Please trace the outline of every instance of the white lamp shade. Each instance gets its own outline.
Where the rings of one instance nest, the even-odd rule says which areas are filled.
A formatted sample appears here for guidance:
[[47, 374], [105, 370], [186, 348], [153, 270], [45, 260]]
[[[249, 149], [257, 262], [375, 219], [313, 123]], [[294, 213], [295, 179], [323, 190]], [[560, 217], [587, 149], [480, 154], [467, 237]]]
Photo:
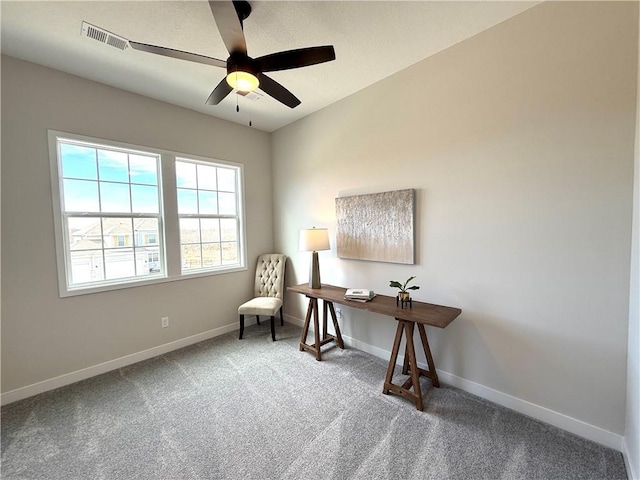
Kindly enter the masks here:
[[313, 228], [311, 229], [306, 229], [300, 230], [299, 245], [299, 251], [317, 251], [330, 250], [328, 231], [326, 228]]

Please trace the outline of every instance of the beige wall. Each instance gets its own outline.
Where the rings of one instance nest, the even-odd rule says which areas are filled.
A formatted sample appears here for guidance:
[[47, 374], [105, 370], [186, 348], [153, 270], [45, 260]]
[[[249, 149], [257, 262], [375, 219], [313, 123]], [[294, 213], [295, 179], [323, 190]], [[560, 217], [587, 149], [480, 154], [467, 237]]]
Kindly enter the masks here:
[[[628, 343], [626, 412], [625, 440], [627, 455], [627, 464], [630, 478], [640, 478], [640, 95], [636, 100], [636, 131], [635, 136], [634, 167], [633, 225], [632, 240], [629, 315]], [[638, 78], [636, 91], [640, 92], [640, 78]], [[638, 64], [640, 69], [640, 49], [639, 47]]]
[[[409, 188], [417, 189], [417, 264], [410, 266], [336, 259], [336, 248], [319, 254], [323, 282], [393, 294], [387, 283], [414, 275], [421, 289], [413, 294], [419, 300], [461, 307], [464, 313], [446, 330], [429, 329], [436, 362], [445, 379], [517, 400], [519, 406], [535, 405], [539, 412], [551, 411], [617, 435], [624, 433], [635, 114], [638, 18], [637, 3], [550, 2], [532, 9], [273, 134], [275, 245], [292, 258], [291, 283], [307, 280], [308, 254], [296, 251], [299, 228], [326, 227], [335, 241], [335, 196]], [[387, 318], [344, 308], [343, 333], [373, 352], [384, 354], [391, 348], [395, 325]], [[288, 314], [297, 319], [303, 318], [304, 299], [288, 295]]]
[[[252, 292], [255, 260], [258, 254], [271, 251], [273, 243], [272, 219], [270, 138], [268, 134], [11, 58], [2, 57], [2, 393], [10, 391], [215, 329], [237, 328], [237, 306], [248, 298]], [[236, 162], [244, 164], [248, 246], [248, 271], [60, 299], [58, 294], [47, 137], [47, 129], [52, 129]], [[170, 316], [170, 328], [161, 328], [159, 319], [164, 316]]]

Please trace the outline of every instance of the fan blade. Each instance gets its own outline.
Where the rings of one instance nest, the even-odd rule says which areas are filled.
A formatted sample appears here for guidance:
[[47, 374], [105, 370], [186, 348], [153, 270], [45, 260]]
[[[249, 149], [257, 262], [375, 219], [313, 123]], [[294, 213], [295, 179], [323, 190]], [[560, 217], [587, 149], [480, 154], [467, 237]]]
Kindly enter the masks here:
[[261, 73], [258, 73], [258, 78], [260, 83], [259, 88], [275, 99], [291, 108], [294, 108], [302, 102], [288, 90], [277, 82], [269, 77]]
[[195, 62], [203, 64], [226, 68], [226, 61], [215, 58], [174, 49], [131, 41], [128, 41], [131, 47], [137, 50], [183, 60]]
[[242, 25], [232, 1], [209, 1], [210, 8], [225, 46], [230, 54], [237, 53], [247, 54], [247, 49], [243, 31]]
[[336, 59], [334, 46], [326, 46], [310, 47], [280, 52], [263, 56], [255, 59], [257, 63], [259, 71], [265, 72], [283, 70], [297, 68], [331, 61]]
[[227, 82], [225, 76], [212, 92], [206, 101], [206, 105], [216, 105], [220, 103], [233, 89]]

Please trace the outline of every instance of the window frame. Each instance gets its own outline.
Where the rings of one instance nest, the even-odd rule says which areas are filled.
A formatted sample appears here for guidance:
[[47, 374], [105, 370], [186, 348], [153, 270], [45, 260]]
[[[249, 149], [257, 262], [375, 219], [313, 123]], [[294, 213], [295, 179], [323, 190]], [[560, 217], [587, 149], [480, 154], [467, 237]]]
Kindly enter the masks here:
[[[54, 130], [48, 130], [48, 138], [52, 194], [52, 202], [59, 294], [61, 298], [66, 297], [135, 287], [229, 273], [247, 270], [246, 261], [246, 217], [244, 205], [244, 165], [239, 163], [162, 149], [131, 144]], [[160, 265], [164, 267], [164, 273], [155, 273], [147, 276], [108, 280], [95, 284], [71, 285], [70, 250], [65, 230], [66, 218], [63, 202], [63, 185], [62, 164], [59, 154], [58, 144], [59, 140], [92, 144], [98, 147], [102, 146], [114, 149], [120, 149], [159, 156], [158, 181], [159, 200], [160, 204], [158, 240], [160, 247], [158, 252]], [[238, 234], [238, 246], [239, 262], [229, 266], [225, 265], [185, 272], [181, 271], [181, 248], [179, 234], [179, 217], [177, 207], [177, 192], [175, 164], [180, 159], [216, 166], [236, 169]], [[110, 216], [104, 212], [93, 212], [91, 216], [106, 218]], [[137, 218], [136, 214], [131, 213], [130, 217]]]

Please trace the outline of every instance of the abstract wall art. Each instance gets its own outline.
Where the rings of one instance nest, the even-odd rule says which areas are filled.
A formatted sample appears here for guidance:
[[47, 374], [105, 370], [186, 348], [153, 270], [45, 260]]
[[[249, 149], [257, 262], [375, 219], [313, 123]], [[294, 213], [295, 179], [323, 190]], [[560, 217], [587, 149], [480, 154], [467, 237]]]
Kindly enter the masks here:
[[414, 210], [415, 196], [414, 189], [400, 190], [371, 194], [341, 197], [335, 198], [337, 223], [337, 253], [340, 258], [409, 264], [414, 264]]

